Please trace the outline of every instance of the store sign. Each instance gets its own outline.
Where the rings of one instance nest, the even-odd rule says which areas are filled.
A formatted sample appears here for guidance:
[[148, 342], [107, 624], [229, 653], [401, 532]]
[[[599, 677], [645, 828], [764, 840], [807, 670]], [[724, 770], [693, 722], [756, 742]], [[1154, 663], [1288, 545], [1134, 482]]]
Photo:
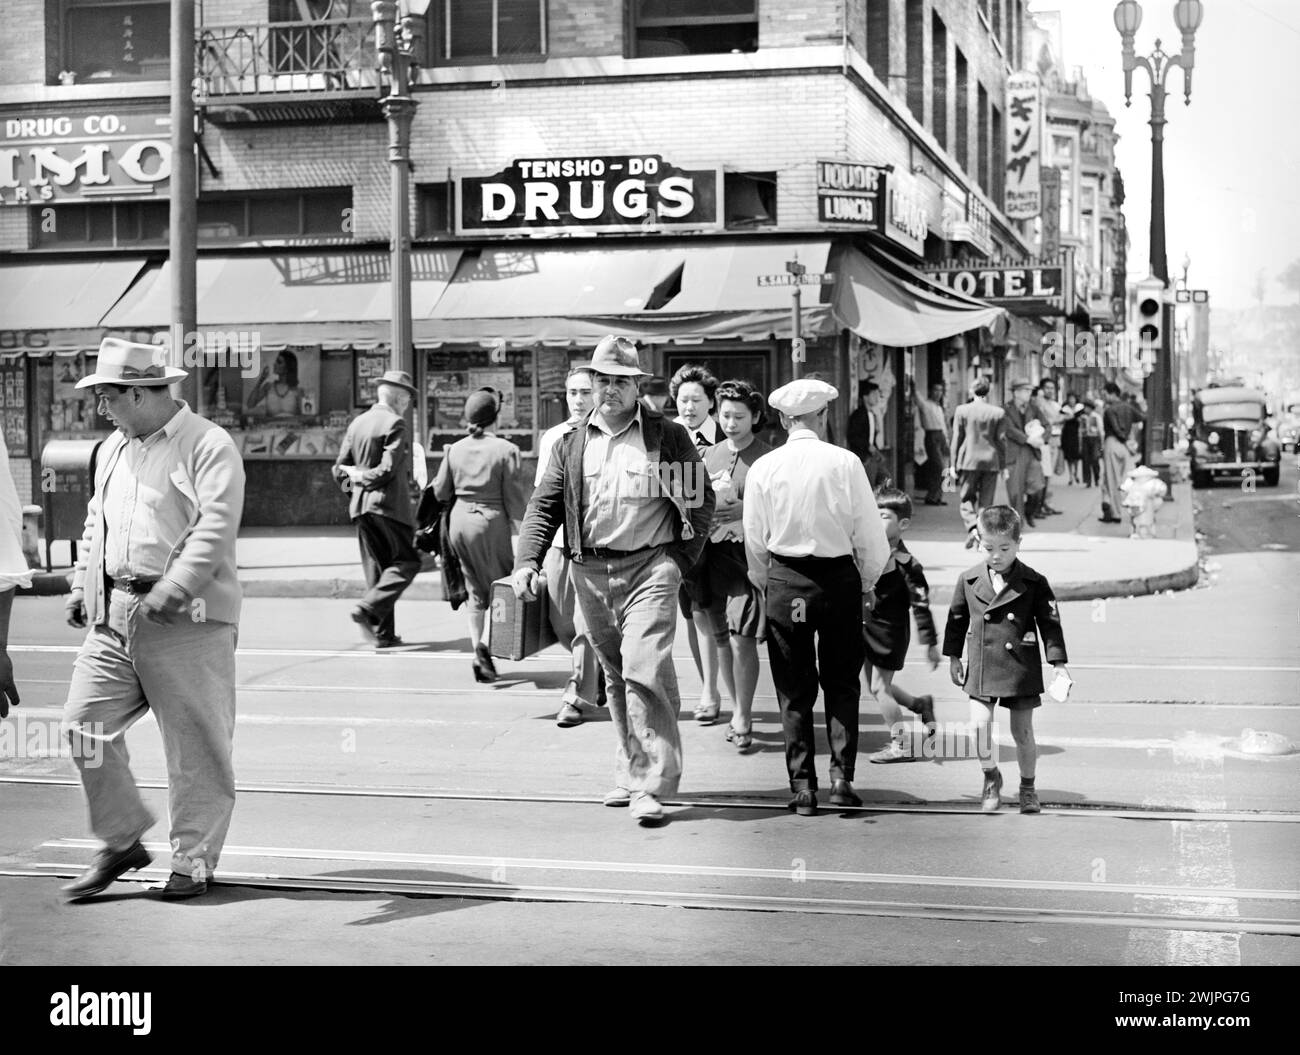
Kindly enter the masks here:
[[1007, 149], [1004, 211], [1010, 219], [1028, 219], [1039, 215], [1042, 207], [1040, 179], [1041, 127], [1042, 112], [1039, 80], [1037, 74], [1021, 73], [1010, 76], [1007, 81], [1008, 130], [1006, 140]]
[[1041, 169], [1040, 178], [1042, 193], [1042, 254], [1049, 257], [1055, 256], [1060, 247], [1061, 175], [1060, 170], [1054, 167]]
[[885, 209], [886, 170], [879, 166], [844, 162], [818, 161], [817, 166], [818, 217], [821, 222], [859, 226], [880, 231]]
[[961, 294], [982, 299], [994, 304], [1030, 301], [1046, 301], [1062, 297], [1063, 292], [1064, 274], [1061, 266], [1037, 266], [1027, 265], [961, 269], [926, 269], [938, 283]]
[[459, 179], [457, 234], [609, 232], [687, 228], [721, 229], [721, 169], [683, 170], [668, 163], [657, 155], [639, 155], [518, 160], [501, 172], [487, 177], [466, 177]]
[[0, 114], [0, 205], [26, 205], [35, 203], [148, 198], [166, 200], [172, 164], [169, 115], [160, 112], [90, 111], [24, 113]]
[[955, 219], [950, 226], [949, 240], [966, 243], [986, 257], [992, 254], [994, 248], [991, 232], [989, 212], [987, 206], [971, 192], [967, 192], [964, 218]]
[[818, 161], [817, 166], [818, 217], [821, 222], [853, 226], [874, 230], [919, 256], [923, 253], [929, 218], [928, 211], [915, 189], [904, 183], [901, 175], [886, 167], [852, 162]]

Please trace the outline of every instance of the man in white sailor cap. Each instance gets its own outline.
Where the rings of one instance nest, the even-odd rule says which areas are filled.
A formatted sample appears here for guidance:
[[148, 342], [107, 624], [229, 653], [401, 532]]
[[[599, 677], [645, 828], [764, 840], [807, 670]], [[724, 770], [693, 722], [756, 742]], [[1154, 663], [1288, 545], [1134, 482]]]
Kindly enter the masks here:
[[147, 866], [152, 858], [140, 841], [155, 822], [132, 779], [125, 742], [126, 729], [151, 710], [161, 733], [168, 774], [171, 875], [161, 895], [172, 900], [205, 894], [230, 824], [235, 798], [232, 751], [235, 716], [235, 644], [241, 600], [234, 547], [243, 508], [245, 475], [241, 457], [230, 435], [173, 398], [169, 386], [188, 374], [167, 364], [164, 348], [107, 338], [101, 344], [95, 372], [76, 385], [93, 389], [99, 412], [117, 426], [98, 453], [95, 481], [67, 610], [68, 623], [89, 630], [74, 664], [63, 723], [88, 801], [91, 829], [104, 845], [91, 867], [63, 890], [74, 900], [99, 893], [125, 872]]
[[824, 692], [832, 785], [830, 803], [842, 807], [862, 804], [853, 787], [859, 730], [860, 672], [865, 656], [863, 616], [874, 602], [874, 585], [889, 557], [889, 545], [863, 463], [854, 453], [826, 442], [828, 403], [839, 395], [836, 388], [818, 379], [802, 378], [775, 390], [768, 399], [788, 433], [788, 443], [755, 461], [747, 478], [743, 524], [750, 579], [766, 593], [767, 642], [773, 678], [781, 710], [790, 786], [795, 796], [788, 805], [800, 815], [815, 815], [817, 808], [813, 710], [819, 682]]

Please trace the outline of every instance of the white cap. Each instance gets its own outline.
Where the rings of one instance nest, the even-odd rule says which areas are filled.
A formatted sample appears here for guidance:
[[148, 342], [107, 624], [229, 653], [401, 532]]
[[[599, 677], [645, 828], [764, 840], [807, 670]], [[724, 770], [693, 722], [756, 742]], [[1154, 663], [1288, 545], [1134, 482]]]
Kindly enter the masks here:
[[802, 378], [784, 385], [770, 394], [768, 402], [774, 409], [791, 417], [809, 414], [819, 410], [839, 395], [838, 390], [833, 386], [818, 379]]

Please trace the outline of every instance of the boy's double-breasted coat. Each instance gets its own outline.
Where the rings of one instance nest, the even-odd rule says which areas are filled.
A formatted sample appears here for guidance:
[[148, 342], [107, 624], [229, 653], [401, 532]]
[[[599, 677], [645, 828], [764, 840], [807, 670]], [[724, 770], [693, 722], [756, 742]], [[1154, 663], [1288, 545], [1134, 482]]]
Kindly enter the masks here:
[[1039, 573], [1018, 560], [1004, 577], [1005, 587], [995, 598], [987, 567], [983, 562], [961, 573], [950, 605], [942, 652], [948, 657], [961, 658], [964, 649], [968, 654], [964, 689], [969, 696], [987, 699], [1037, 695], [1044, 692], [1040, 646], [1048, 664], [1068, 663], [1058, 606], [1049, 582]]

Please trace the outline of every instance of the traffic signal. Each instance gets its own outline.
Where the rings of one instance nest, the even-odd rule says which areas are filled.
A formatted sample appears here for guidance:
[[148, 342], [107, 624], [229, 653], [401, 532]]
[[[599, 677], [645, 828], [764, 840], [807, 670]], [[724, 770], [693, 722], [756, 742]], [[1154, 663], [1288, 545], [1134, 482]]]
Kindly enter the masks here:
[[1164, 346], [1164, 309], [1166, 294], [1164, 282], [1153, 276], [1135, 283], [1135, 317], [1134, 324], [1137, 328], [1139, 345], [1145, 352], [1158, 353]]

